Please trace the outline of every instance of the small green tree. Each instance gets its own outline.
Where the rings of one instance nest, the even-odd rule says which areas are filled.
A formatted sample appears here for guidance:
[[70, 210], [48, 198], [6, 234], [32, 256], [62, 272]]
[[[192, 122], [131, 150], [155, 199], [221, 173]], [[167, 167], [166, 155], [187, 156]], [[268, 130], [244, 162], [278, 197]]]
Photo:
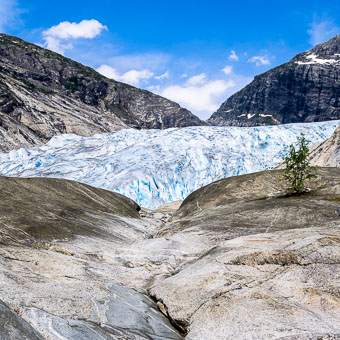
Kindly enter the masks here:
[[298, 138], [296, 144], [290, 144], [288, 154], [284, 159], [285, 168], [283, 176], [283, 179], [287, 181], [290, 186], [290, 190], [294, 193], [298, 194], [306, 191], [305, 185], [305, 181], [316, 177], [316, 168], [310, 165], [309, 154], [309, 150], [308, 146], [310, 142], [305, 137], [303, 133]]

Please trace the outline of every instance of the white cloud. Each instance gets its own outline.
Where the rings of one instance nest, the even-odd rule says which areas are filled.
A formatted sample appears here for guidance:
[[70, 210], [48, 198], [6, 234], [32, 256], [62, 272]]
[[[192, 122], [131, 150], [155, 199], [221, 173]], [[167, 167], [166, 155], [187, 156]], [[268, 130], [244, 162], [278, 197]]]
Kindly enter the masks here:
[[131, 85], [135, 86], [139, 86], [140, 84], [143, 80], [147, 80], [153, 77], [154, 73], [147, 69], [139, 70], [130, 70], [122, 74], [118, 73], [115, 68], [112, 67], [108, 65], [101, 65], [97, 70], [98, 72], [107, 77], [115, 80], [130, 84]]
[[105, 63], [111, 65], [119, 70], [126, 71], [132, 68], [139, 69], [151, 69], [158, 72], [165, 70], [171, 61], [171, 55], [163, 53], [142, 53], [144, 54], [124, 55], [120, 55], [114, 56], [108, 59]]
[[231, 74], [233, 70], [231, 65], [226, 65], [221, 71], [227, 75], [230, 75]]
[[92, 39], [99, 35], [103, 30], [108, 30], [107, 26], [102, 25], [101, 23], [94, 19], [90, 20], [83, 20], [78, 23], [65, 21], [58, 24], [42, 32], [43, 38], [45, 42], [44, 46], [53, 51], [63, 54], [65, 50], [70, 49], [73, 47], [70, 40], [80, 39], [78, 38]]
[[313, 46], [320, 43], [324, 42], [328, 40], [337, 34], [340, 34], [340, 27], [336, 26], [333, 21], [332, 19], [325, 19], [327, 20], [317, 22], [315, 19], [311, 25], [311, 29], [307, 31], [310, 37], [308, 42]]
[[190, 77], [186, 82], [186, 86], [193, 86], [205, 83], [207, 79], [207, 78], [205, 73], [201, 73], [201, 74]]
[[153, 77], [158, 80], [167, 79], [169, 78], [169, 71], [166, 71], [166, 72], [158, 76]]
[[103, 29], [108, 30], [107, 26], [102, 25], [101, 23], [94, 19], [90, 20], [84, 20], [78, 23], [73, 22], [73, 23], [65, 21], [60, 23], [57, 25], [53, 26], [47, 30], [43, 32], [43, 36], [50, 36], [61, 39], [68, 39], [72, 38], [76, 39], [81, 38], [86, 38], [91, 39], [99, 35]]
[[147, 69], [146, 69], [138, 71], [139, 70], [131, 70], [125, 73], [120, 77], [122, 82], [125, 82], [132, 85], [137, 86], [139, 85], [142, 80], [146, 80], [152, 77], [153, 77], [154, 73]]
[[267, 56], [253, 56], [252, 58], [248, 59], [248, 62], [251, 62], [256, 64], [256, 66], [269, 65], [270, 65], [270, 62]]
[[62, 43], [59, 39], [52, 37], [46, 37], [44, 38], [45, 42], [43, 45], [43, 47], [45, 47], [51, 50], [61, 54], [64, 54], [65, 51], [73, 48], [73, 47], [72, 43], [68, 42]]
[[227, 90], [235, 86], [235, 82], [232, 80], [227, 81], [219, 80], [208, 81], [205, 74], [201, 74], [190, 78], [184, 85], [174, 85], [164, 88], [159, 94], [182, 105], [200, 116], [203, 119], [208, 118], [213, 112], [217, 110], [221, 103], [225, 98]]
[[12, 27], [18, 28], [18, 24], [21, 24], [20, 15], [23, 11], [22, 9], [18, 8], [18, 4], [16, 0], [0, 0], [0, 32], [6, 32], [6, 27]]
[[96, 71], [108, 78], [110, 78], [118, 80], [119, 76], [120, 77], [116, 70], [110, 66], [106, 65], [101, 65], [100, 67], [96, 69]]
[[230, 61], [239, 61], [239, 58], [234, 50], [231, 50], [231, 53], [228, 58]]
[[188, 76], [188, 74], [186, 73], [182, 73], [180, 77], [181, 78], [187, 78]]
[[159, 85], [150, 85], [152, 86], [148, 86], [147, 89], [148, 90], [154, 93], [159, 94], [159, 93], [161, 90]]

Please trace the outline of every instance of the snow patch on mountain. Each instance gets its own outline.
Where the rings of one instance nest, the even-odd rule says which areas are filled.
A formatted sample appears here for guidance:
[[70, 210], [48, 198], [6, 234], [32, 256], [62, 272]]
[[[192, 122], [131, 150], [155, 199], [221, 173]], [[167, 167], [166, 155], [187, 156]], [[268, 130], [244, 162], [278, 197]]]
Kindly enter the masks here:
[[[329, 59], [319, 58], [317, 55], [313, 54], [309, 54], [311, 55], [306, 55], [305, 58], [311, 60], [306, 62], [300, 61], [295, 62], [300, 65], [304, 65], [319, 64], [327, 65], [328, 64], [335, 64], [340, 62], [340, 60], [336, 59]], [[337, 55], [338, 57], [338, 54], [334, 54]]]
[[61, 135], [53, 138], [45, 145], [35, 148], [14, 150], [7, 154], [0, 154], [0, 174], [7, 176], [32, 177], [52, 177], [70, 179], [86, 183], [98, 187], [118, 192], [129, 197], [145, 208], [154, 208], [165, 203], [183, 199], [195, 190], [218, 179], [272, 168], [278, 165], [287, 151], [288, 147], [302, 131], [312, 143], [319, 142], [330, 137], [340, 121], [330, 121], [318, 123], [293, 124], [259, 127], [201, 127], [173, 128], [165, 130], [141, 130], [127, 129], [105, 134], [98, 134], [91, 137], [82, 137], [72, 134]]

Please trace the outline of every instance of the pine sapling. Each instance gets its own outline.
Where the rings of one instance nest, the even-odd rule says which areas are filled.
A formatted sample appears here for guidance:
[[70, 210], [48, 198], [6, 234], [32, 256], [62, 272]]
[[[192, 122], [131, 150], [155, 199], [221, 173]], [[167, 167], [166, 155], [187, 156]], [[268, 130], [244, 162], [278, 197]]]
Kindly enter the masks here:
[[305, 186], [305, 181], [316, 177], [316, 168], [310, 165], [309, 154], [309, 150], [308, 146], [310, 142], [305, 137], [303, 133], [299, 136], [295, 144], [291, 144], [289, 147], [288, 155], [284, 158], [285, 168], [283, 176], [283, 179], [289, 183], [290, 187], [290, 191], [295, 194], [299, 194], [304, 192], [307, 190]]

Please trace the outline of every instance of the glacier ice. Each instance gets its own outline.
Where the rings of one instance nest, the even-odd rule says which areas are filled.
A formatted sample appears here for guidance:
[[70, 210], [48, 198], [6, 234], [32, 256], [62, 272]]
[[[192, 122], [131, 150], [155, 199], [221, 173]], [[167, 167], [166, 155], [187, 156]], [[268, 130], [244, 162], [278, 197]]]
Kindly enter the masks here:
[[72, 134], [56, 136], [43, 146], [29, 149], [14, 150], [6, 154], [0, 154], [0, 174], [7, 176], [34, 177], [38, 176], [64, 178], [83, 182], [93, 186], [115, 191], [131, 198], [144, 207], [153, 208], [165, 203], [183, 199], [195, 190], [214, 181], [225, 177], [253, 172], [271, 168], [279, 164], [287, 151], [288, 147], [302, 131], [310, 141], [314, 143], [330, 137], [340, 121], [329, 121], [318, 123], [294, 124], [260, 127], [201, 127], [173, 128], [165, 130], [142, 130], [126, 129], [115, 132], [95, 135], [91, 137], [82, 137]]

